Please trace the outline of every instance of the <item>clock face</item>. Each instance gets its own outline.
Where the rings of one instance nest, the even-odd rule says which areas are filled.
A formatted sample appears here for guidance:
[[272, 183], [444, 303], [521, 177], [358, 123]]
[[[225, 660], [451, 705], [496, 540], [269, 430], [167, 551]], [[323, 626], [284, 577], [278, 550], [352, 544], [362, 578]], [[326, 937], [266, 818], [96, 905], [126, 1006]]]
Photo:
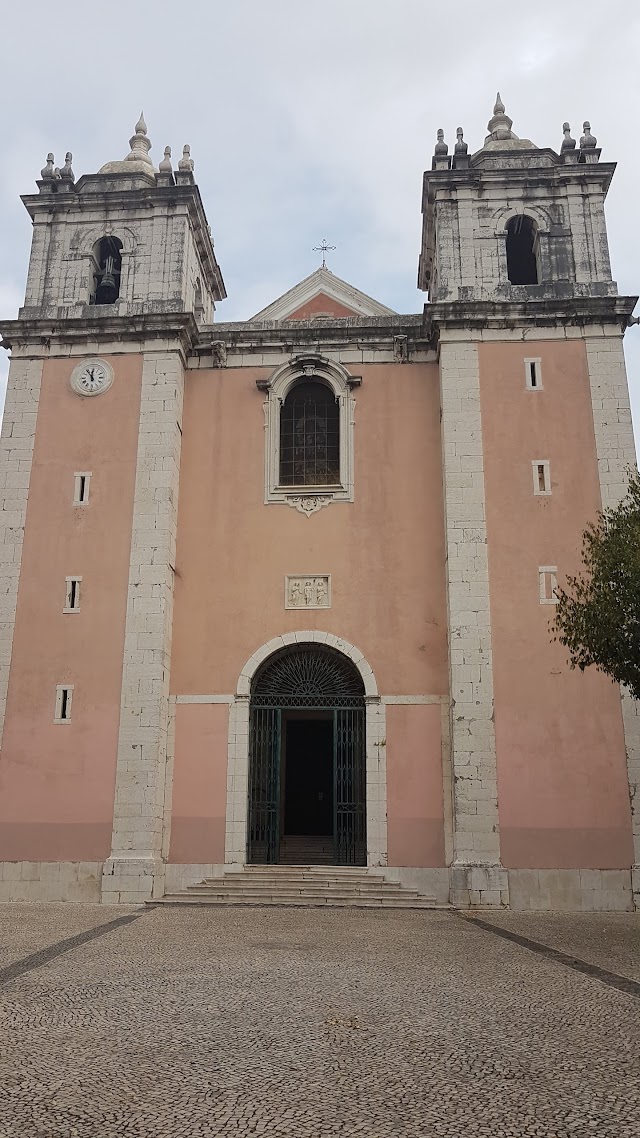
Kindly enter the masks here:
[[89, 396], [101, 394], [109, 388], [113, 381], [113, 372], [109, 364], [99, 359], [92, 359], [79, 364], [74, 370], [71, 377], [71, 387], [78, 395]]

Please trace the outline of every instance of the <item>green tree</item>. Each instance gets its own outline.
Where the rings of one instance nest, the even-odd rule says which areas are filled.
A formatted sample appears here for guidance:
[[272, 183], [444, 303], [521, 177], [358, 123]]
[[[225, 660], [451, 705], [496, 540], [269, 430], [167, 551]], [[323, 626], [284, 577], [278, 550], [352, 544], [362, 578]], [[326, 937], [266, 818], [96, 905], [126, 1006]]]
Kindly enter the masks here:
[[558, 603], [554, 623], [554, 638], [568, 648], [571, 667], [583, 670], [592, 665], [628, 688], [635, 699], [640, 699], [640, 473], [629, 471], [629, 486], [625, 497], [617, 507], [607, 509], [584, 531], [582, 548], [583, 568], [581, 573], [567, 579], [567, 590], [557, 588]]

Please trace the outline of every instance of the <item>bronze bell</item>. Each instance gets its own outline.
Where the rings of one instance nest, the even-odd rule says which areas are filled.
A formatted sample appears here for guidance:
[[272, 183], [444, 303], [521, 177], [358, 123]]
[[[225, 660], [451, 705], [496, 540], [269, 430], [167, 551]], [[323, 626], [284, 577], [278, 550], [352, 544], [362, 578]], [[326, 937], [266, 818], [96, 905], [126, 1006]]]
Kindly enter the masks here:
[[103, 304], [113, 303], [118, 297], [119, 291], [114, 272], [114, 259], [112, 255], [108, 255], [106, 258], [101, 280], [96, 295], [96, 303]]

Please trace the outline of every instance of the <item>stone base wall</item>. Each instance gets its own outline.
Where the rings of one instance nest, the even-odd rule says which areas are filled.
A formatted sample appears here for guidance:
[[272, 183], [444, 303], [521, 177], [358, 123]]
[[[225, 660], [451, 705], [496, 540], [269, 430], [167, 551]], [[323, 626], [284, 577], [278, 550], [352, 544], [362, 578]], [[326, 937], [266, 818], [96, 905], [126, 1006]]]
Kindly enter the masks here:
[[[383, 873], [386, 879], [418, 892], [443, 904], [450, 902], [456, 908], [488, 909], [499, 908], [521, 911], [593, 912], [634, 911], [631, 870], [527, 869], [505, 870], [500, 867], [456, 867], [444, 868], [372, 867], [372, 873]], [[104, 888], [103, 873], [108, 873], [110, 862], [0, 862], [0, 902], [14, 901], [33, 902], [49, 901], [96, 902], [131, 904], [141, 903], [146, 897], [134, 897], [131, 891]], [[148, 899], [180, 891], [202, 880], [221, 876], [225, 872], [243, 872], [240, 865], [225, 866], [221, 864], [166, 864], [146, 891]], [[161, 884], [164, 875], [164, 890]]]
[[508, 869], [510, 906], [511, 910], [585, 912], [590, 911], [634, 911], [631, 870], [563, 869]]
[[437, 903], [446, 904], [450, 901], [450, 883], [449, 878], [450, 870], [446, 867], [438, 868], [385, 867], [371, 867], [371, 872], [375, 874], [382, 873], [386, 880], [396, 883], [408, 889], [415, 890], [426, 897], [433, 898]]
[[101, 881], [103, 870], [103, 862], [25, 862], [0, 862], [0, 902], [11, 901], [40, 902], [40, 901], [101, 902]]
[[235, 865], [226, 867], [222, 864], [167, 864], [165, 868], [165, 890], [166, 894], [178, 892], [206, 879], [220, 877], [225, 872], [240, 871], [242, 867]]

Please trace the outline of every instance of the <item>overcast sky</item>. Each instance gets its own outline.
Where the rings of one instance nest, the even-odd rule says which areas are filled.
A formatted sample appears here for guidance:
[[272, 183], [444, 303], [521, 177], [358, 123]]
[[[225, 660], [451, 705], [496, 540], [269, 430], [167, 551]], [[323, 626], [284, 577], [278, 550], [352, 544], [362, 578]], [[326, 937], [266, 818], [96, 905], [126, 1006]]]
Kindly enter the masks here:
[[[51, 148], [60, 166], [71, 148], [77, 177], [125, 154], [140, 110], [144, 110], [156, 166], [167, 143], [177, 159], [188, 141], [229, 297], [216, 312], [220, 320], [246, 319], [319, 266], [313, 248], [324, 236], [338, 249], [327, 259], [331, 270], [399, 312], [421, 312], [425, 297], [416, 290], [422, 171], [430, 165], [437, 128], [442, 126], [451, 148], [461, 124], [471, 151], [481, 146], [498, 88], [519, 135], [558, 150], [565, 118], [579, 139], [583, 119], [589, 118], [604, 160], [618, 162], [607, 211], [613, 269], [621, 294], [640, 291], [640, 113], [640, 3], [636, 0], [514, 0], [486, 5], [474, 0], [324, 0], [318, 5], [299, 0], [114, 0], [98, 6], [82, 0], [33, 0], [28, 4], [4, 4], [2, 19], [2, 172], [0, 176], [0, 319], [14, 318], [23, 299], [30, 242], [30, 222], [18, 195], [35, 190], [34, 182]], [[625, 336], [637, 438], [640, 434], [640, 327]], [[3, 389], [7, 362], [1, 353], [0, 380]]]

